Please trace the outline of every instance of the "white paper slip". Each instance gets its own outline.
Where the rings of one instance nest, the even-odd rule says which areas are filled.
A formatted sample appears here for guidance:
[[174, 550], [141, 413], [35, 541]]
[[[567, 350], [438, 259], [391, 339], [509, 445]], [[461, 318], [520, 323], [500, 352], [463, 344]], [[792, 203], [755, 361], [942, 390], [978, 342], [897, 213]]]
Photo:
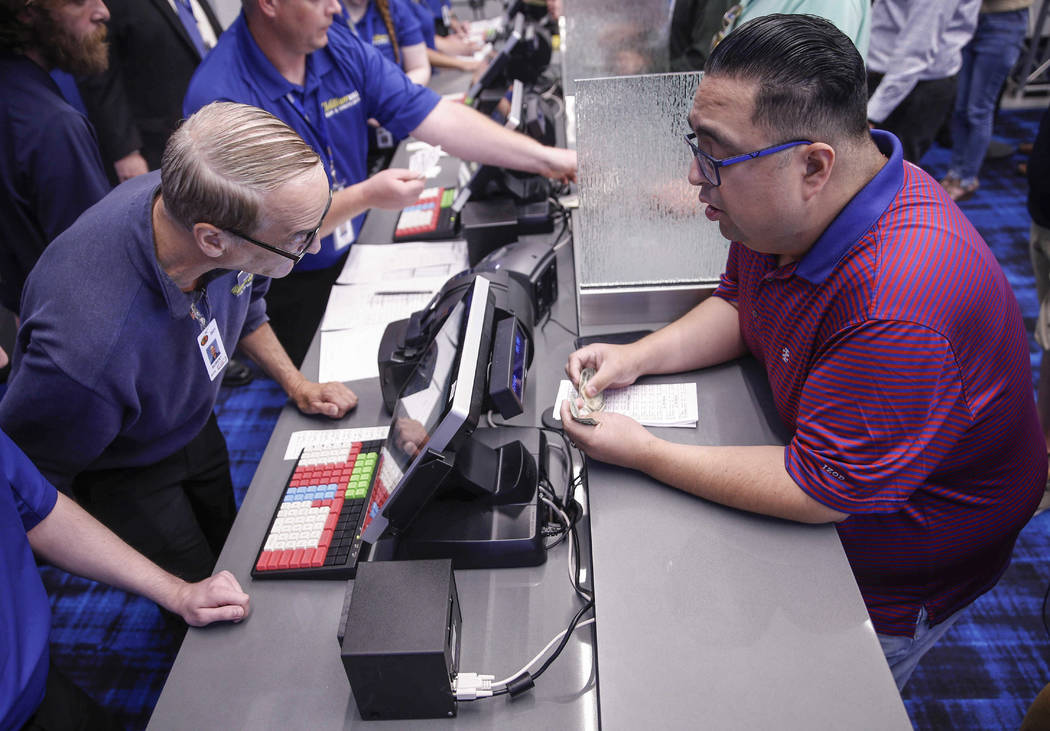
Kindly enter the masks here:
[[379, 371], [377, 357], [381, 340], [386, 327], [385, 322], [377, 325], [365, 325], [342, 330], [322, 331], [319, 370], [319, 382], [335, 381], [340, 382], [352, 381], [379, 377]]
[[388, 426], [297, 431], [290, 436], [284, 459], [289, 460], [297, 459], [304, 448], [331, 448], [349, 446], [355, 442], [371, 441], [386, 438], [389, 428]]
[[357, 327], [370, 328], [379, 325], [384, 326], [389, 323], [406, 318], [426, 305], [432, 297], [432, 291], [391, 293], [377, 290], [376, 285], [337, 285], [332, 288], [322, 324], [322, 331], [340, 330]]
[[[368, 245], [357, 244], [352, 247], [342, 272], [337, 280], [337, 284], [382, 284], [384, 291], [431, 291], [442, 286], [447, 279], [469, 267], [467, 246], [464, 240], [436, 242], [411, 242], [398, 244]], [[439, 281], [436, 287], [432, 286], [434, 281]]]
[[440, 167], [437, 165], [438, 161], [444, 154], [440, 146], [431, 146], [424, 143], [424, 146], [411, 153], [409, 160], [409, 169], [421, 177], [433, 177], [440, 171]]
[[[604, 391], [605, 401], [604, 411], [626, 415], [646, 426], [675, 427], [696, 427], [698, 419], [698, 405], [696, 385], [693, 381], [688, 383], [634, 385], [619, 389]], [[553, 417], [560, 421], [561, 404], [567, 398], [578, 398], [579, 394], [570, 380], [561, 380], [555, 401]]]

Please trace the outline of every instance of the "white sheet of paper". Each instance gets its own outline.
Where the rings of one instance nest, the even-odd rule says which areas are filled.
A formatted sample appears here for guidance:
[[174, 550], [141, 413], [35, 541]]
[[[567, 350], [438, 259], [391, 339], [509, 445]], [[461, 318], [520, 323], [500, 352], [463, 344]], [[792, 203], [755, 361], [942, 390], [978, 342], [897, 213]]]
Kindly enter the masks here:
[[353, 442], [371, 441], [386, 438], [389, 429], [388, 426], [367, 427], [340, 429], [298, 431], [291, 434], [284, 457], [285, 461], [297, 459], [303, 448], [331, 448], [345, 446], [349, 447]]
[[386, 324], [382, 323], [377, 325], [322, 332], [319, 371], [319, 382], [337, 381], [342, 382], [378, 377], [379, 373], [377, 357], [380, 343]]
[[381, 331], [388, 323], [405, 318], [425, 306], [432, 297], [432, 291], [390, 293], [378, 291], [376, 285], [337, 285], [332, 288], [322, 324], [322, 331], [341, 330], [351, 328], [368, 328], [379, 325]]
[[469, 267], [467, 247], [465, 240], [436, 242], [408, 242], [399, 244], [369, 245], [358, 244], [352, 247], [337, 284], [382, 284], [384, 291], [432, 291], [442, 286], [447, 279]]
[[[698, 419], [698, 406], [696, 382], [634, 385], [619, 389], [605, 391], [605, 411], [629, 416], [646, 426], [681, 427], [696, 427]], [[555, 401], [553, 416], [556, 420], [560, 420], [561, 403], [567, 398], [578, 398], [578, 393], [570, 380], [561, 380]]]

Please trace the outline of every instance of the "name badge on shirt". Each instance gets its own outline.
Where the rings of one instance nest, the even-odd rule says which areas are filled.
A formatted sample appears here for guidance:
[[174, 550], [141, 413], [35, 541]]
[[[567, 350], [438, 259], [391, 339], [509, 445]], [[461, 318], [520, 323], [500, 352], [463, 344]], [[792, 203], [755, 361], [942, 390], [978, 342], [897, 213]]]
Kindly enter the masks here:
[[210, 378], [213, 382], [222, 371], [229, 361], [221, 339], [216, 322], [213, 318], [203, 331], [197, 337], [198, 345]]
[[382, 127], [378, 127], [376, 130], [376, 136], [377, 146], [381, 149], [388, 149], [394, 147], [395, 142], [392, 133]]
[[[349, 219], [337, 227], [333, 233], [335, 250], [340, 251], [348, 247], [354, 242], [355, 238], [352, 219]], [[338, 183], [332, 186], [333, 192], [337, 192], [345, 187], [340, 183]]]

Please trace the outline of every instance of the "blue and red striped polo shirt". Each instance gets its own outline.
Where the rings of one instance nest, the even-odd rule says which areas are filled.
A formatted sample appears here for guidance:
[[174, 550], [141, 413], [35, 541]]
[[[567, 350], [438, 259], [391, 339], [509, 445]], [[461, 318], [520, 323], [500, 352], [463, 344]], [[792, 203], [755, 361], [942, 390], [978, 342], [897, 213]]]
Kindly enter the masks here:
[[872, 137], [889, 162], [847, 205], [801, 260], [779, 267], [776, 255], [759, 254], [734, 241], [717, 295], [737, 305], [743, 339], [766, 370], [780, 417], [795, 432], [784, 457], [788, 473], [814, 500], [851, 516], [836, 526], [877, 632], [911, 636], [922, 605], [935, 625], [992, 587], [1006, 568], [1017, 535], [1038, 504], [1046, 482], [1047, 457], [1034, 406], [1027, 339], [1018, 305], [997, 261], [975, 229], [934, 180], [902, 158], [900, 143], [891, 134], [875, 131]]

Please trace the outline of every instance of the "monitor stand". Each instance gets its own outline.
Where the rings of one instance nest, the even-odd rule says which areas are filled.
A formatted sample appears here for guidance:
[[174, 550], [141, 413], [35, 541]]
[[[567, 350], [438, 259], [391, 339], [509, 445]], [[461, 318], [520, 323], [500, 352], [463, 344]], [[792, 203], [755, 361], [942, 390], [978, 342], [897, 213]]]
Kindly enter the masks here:
[[395, 559], [451, 558], [455, 568], [505, 568], [541, 565], [547, 560], [542, 530], [545, 520], [545, 509], [538, 499], [536, 461], [519, 440], [493, 449], [470, 438], [464, 445], [455, 451], [455, 463], [444, 482], [439, 494], [432, 498], [398, 538]]

